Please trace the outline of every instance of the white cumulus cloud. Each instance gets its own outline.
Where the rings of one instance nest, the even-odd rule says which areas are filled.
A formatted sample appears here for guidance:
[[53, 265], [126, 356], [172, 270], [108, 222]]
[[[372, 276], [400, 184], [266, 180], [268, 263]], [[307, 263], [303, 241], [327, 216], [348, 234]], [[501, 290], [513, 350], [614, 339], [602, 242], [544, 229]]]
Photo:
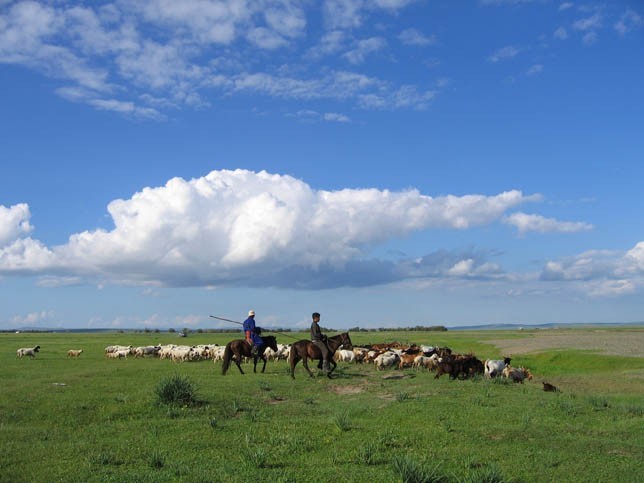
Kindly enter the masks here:
[[[175, 177], [161, 187], [145, 188], [128, 199], [113, 200], [107, 208], [115, 226], [110, 230], [98, 229], [72, 234], [66, 244], [48, 247], [29, 237], [15, 239], [0, 250], [0, 273], [90, 277], [125, 283], [143, 283], [174, 286], [189, 285], [198, 286], [259, 283], [290, 284], [296, 287], [317, 271], [346, 273], [351, 263], [357, 283], [381, 282], [397, 276], [397, 268], [380, 261], [363, 262], [362, 257], [375, 245], [416, 231], [437, 228], [465, 229], [494, 222], [516, 205], [541, 199], [538, 195], [526, 196], [515, 190], [491, 196], [477, 195], [431, 197], [412, 189], [400, 192], [372, 189], [315, 190], [303, 181], [284, 175], [237, 170], [233, 171], [214, 171], [203, 177], [190, 180]], [[342, 283], [329, 276], [329, 284]]]
[[28, 204], [21, 203], [8, 207], [0, 205], [0, 248], [31, 232], [33, 228], [29, 221], [31, 216]]
[[524, 234], [528, 232], [548, 233], [552, 232], [569, 233], [592, 230], [593, 225], [583, 222], [574, 222], [562, 221], [551, 218], [547, 218], [540, 215], [518, 212], [510, 215], [504, 218], [502, 222], [514, 226], [518, 229], [520, 234]]
[[625, 252], [602, 250], [590, 250], [575, 256], [546, 262], [540, 276], [543, 281], [579, 282], [581, 290], [592, 296], [611, 296], [632, 293], [644, 287], [644, 242], [639, 242], [631, 249]]

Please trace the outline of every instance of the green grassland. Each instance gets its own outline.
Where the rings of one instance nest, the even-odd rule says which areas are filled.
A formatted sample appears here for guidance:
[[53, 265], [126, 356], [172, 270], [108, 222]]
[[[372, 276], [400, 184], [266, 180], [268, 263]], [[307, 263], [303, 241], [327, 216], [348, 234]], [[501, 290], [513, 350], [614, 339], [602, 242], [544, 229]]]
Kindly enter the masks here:
[[[226, 376], [221, 376], [221, 364], [209, 361], [182, 363], [153, 359], [106, 360], [102, 348], [115, 343], [127, 345], [225, 343], [240, 334], [194, 334], [183, 340], [170, 333], [30, 334], [0, 334], [0, 481], [187, 481], [371, 482], [376, 481], [585, 481], [641, 482], [644, 476], [644, 358], [598, 355], [574, 348], [514, 355], [513, 365], [530, 367], [536, 378], [522, 385], [499, 381], [434, 379], [434, 374], [410, 370], [377, 372], [373, 365], [339, 364], [336, 379], [309, 378], [300, 364], [294, 381], [289, 377], [286, 362], [269, 362], [266, 373], [240, 375], [234, 366]], [[482, 359], [503, 356], [491, 341], [498, 338], [531, 337], [530, 331], [472, 331], [464, 332], [352, 332], [353, 344], [393, 341], [447, 345], [457, 352], [472, 352]], [[185, 376], [196, 385], [199, 403], [192, 406], [170, 406], [158, 403], [155, 390], [161, 381], [173, 375]], [[43, 347], [35, 359], [16, 359], [15, 349], [37, 345]], [[541, 389], [543, 379], [562, 388], [562, 393], [546, 393]], [[84, 349], [80, 359], [67, 359], [67, 349]], [[280, 343], [292, 341], [278, 335]]]

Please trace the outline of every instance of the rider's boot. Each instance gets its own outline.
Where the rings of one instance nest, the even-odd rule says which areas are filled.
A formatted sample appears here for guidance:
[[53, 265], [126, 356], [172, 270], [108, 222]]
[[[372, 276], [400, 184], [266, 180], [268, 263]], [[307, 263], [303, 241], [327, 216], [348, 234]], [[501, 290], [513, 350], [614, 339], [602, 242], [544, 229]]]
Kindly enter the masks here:
[[326, 375], [327, 374], [330, 372], [330, 365], [328, 361], [324, 361], [323, 364], [323, 371]]
[[252, 344], [251, 347], [251, 354], [253, 357], [258, 356], [258, 349], [256, 345], [254, 344]]

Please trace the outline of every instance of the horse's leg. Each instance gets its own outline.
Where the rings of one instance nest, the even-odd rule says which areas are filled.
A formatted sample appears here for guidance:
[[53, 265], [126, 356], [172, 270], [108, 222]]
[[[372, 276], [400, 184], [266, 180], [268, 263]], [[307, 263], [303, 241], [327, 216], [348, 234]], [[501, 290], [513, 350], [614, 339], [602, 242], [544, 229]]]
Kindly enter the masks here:
[[331, 366], [332, 366], [327, 375], [327, 377], [331, 378], [331, 373], [336, 369], [337, 365], [334, 359], [335, 358], [330, 358], [330, 360], [329, 361]]
[[263, 362], [263, 366], [261, 372], [263, 373], [265, 372], [265, 368], [267, 363], [267, 359], [263, 354], [262, 356]]
[[291, 375], [292, 379], [295, 379], [294, 374], [296, 364], [300, 361], [298, 354], [294, 351], [291, 355], [289, 362], [290, 364]]
[[241, 374], [244, 374], [244, 371], [242, 370], [241, 363], [242, 357], [241, 352], [240, 354], [236, 354], [235, 361], [236, 364]]
[[314, 375], [311, 371], [308, 366], [308, 357], [304, 356], [302, 360], [305, 368], [309, 374], [313, 379]]

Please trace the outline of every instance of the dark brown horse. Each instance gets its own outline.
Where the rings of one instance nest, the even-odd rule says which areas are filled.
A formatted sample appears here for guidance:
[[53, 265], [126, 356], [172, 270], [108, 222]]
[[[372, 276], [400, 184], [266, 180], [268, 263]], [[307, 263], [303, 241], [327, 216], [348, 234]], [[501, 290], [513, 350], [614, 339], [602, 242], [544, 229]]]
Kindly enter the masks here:
[[258, 359], [262, 359], [263, 361], [262, 374], [265, 370], [267, 360], [264, 354], [266, 348], [270, 347], [273, 351], [277, 352], [276, 338], [273, 336], [262, 336], [263, 344], [260, 346], [257, 354], [253, 355], [251, 351], [251, 346], [246, 340], [242, 339], [233, 340], [226, 345], [223, 357], [222, 375], [225, 375], [230, 367], [230, 363], [233, 358], [242, 375], [244, 372], [241, 367], [242, 356], [253, 358], [253, 371], [256, 372], [256, 367]]
[[[302, 359], [305, 368], [311, 377], [315, 377], [308, 366], [308, 359], [319, 360], [318, 368], [322, 366], [322, 352], [309, 340], [301, 340], [292, 344], [289, 359], [291, 376], [294, 380], [294, 372], [296, 364]], [[346, 332], [327, 339], [327, 345], [330, 351], [329, 358], [329, 362], [332, 367], [327, 375], [330, 378], [337, 365], [334, 360], [333, 356], [336, 350], [341, 346], [350, 350], [352, 349], [352, 343], [348, 333]]]

